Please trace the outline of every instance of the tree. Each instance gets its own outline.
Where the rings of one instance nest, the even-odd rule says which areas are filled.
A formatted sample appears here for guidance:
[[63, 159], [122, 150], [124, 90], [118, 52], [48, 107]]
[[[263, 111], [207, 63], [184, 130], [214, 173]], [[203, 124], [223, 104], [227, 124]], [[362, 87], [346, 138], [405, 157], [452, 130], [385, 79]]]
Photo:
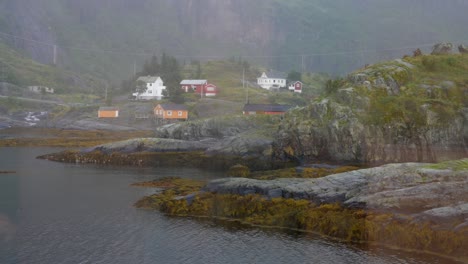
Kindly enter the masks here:
[[165, 96], [167, 96], [169, 100], [175, 103], [183, 103], [184, 99], [182, 95], [182, 90], [180, 87], [180, 83], [182, 79], [180, 67], [179, 63], [175, 57], [169, 56], [163, 53], [160, 67], [161, 71], [161, 77], [165, 83], [167, 88], [166, 87]]
[[145, 93], [147, 89], [147, 85], [144, 81], [138, 80], [137, 83], [136, 87], [136, 91], [138, 95], [141, 94]]
[[302, 74], [300, 72], [296, 71], [292, 70], [294, 71], [289, 72], [288, 76], [287, 77], [288, 82], [295, 81], [301, 81], [302, 83]]
[[159, 74], [161, 66], [156, 55], [153, 55], [149, 61], [146, 61], [144, 65], [143, 64], [143, 69], [141, 73], [140, 72], [140, 76], [148, 76], [146, 75], [152, 76], [156, 76]]
[[202, 77], [202, 69], [200, 61], [196, 60], [195, 60], [191, 62], [191, 65], [196, 67], [195, 72], [192, 72], [191, 77], [194, 79], [201, 79]]
[[196, 74], [196, 79], [200, 79], [202, 75], [202, 71], [201, 64], [198, 60], [196, 67], [197, 65]]

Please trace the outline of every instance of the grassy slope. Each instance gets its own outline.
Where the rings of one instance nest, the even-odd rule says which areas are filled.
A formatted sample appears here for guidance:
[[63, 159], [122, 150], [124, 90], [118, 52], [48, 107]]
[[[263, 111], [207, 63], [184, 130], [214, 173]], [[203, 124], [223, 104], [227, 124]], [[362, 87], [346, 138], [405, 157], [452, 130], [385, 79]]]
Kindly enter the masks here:
[[36, 85], [47, 86], [55, 89], [57, 93], [62, 93], [66, 91], [73, 91], [90, 92], [99, 91], [102, 86], [101, 81], [98, 79], [89, 75], [78, 75], [72, 72], [59, 69], [55, 67], [38, 63], [24, 56], [18, 52], [0, 43], [0, 81], [7, 82], [20, 86], [27, 86]]
[[[242, 84], [242, 67], [240, 63], [235, 60], [225, 60], [221, 61], [209, 61], [201, 64], [202, 73], [201, 77], [218, 86], [220, 90], [219, 96], [201, 100], [198, 94], [186, 94], [186, 97], [189, 102], [188, 105], [191, 106], [191, 116], [196, 119], [226, 115], [236, 115], [241, 113], [248, 96], [249, 102], [255, 104], [287, 104], [295, 106], [304, 106], [308, 100], [320, 93], [324, 84], [329, 77], [322, 74], [307, 74], [303, 76], [303, 81], [305, 85], [304, 91], [301, 95], [287, 91], [273, 92], [260, 88], [254, 87], [259, 76], [265, 69], [255, 66], [250, 66], [245, 72], [245, 88]], [[183, 69], [183, 76], [186, 78], [194, 78], [197, 70], [197, 66], [193, 64], [186, 64]]]

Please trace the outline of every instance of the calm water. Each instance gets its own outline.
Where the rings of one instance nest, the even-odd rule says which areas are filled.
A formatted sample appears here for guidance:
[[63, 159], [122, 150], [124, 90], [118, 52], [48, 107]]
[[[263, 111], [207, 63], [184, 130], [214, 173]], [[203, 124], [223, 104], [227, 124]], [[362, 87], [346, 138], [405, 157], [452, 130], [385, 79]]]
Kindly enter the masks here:
[[159, 177], [174, 176], [211, 179], [220, 175], [193, 169], [154, 169], [112, 168], [63, 164], [34, 159], [38, 155], [57, 151], [53, 149], [0, 148], [0, 171], [11, 170], [16, 174], [0, 174], [0, 263], [209, 263], [449, 263], [448, 261], [427, 256], [413, 255], [376, 248], [363, 249], [331, 241], [308, 234], [292, 234], [277, 230], [267, 230], [223, 225], [206, 220], [167, 217], [158, 212], [135, 209], [132, 205], [138, 198], [155, 191], [129, 186], [133, 182], [151, 180]]

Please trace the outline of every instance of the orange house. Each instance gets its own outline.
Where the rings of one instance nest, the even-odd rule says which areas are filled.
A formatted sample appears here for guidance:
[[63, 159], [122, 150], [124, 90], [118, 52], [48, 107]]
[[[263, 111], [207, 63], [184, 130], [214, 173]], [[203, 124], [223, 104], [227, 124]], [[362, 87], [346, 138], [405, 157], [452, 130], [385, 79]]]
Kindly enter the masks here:
[[185, 105], [175, 104], [158, 104], [154, 109], [154, 114], [156, 118], [173, 120], [187, 120], [188, 118], [188, 110], [186, 106]]
[[116, 107], [100, 107], [98, 111], [98, 117], [101, 118], [118, 118], [119, 116], [119, 109]]

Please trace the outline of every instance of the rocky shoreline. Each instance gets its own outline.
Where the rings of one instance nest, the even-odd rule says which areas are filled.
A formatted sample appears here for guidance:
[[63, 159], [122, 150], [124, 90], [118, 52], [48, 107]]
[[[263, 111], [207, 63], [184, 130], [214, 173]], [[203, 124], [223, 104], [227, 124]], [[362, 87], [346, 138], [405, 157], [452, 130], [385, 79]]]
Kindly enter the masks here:
[[348, 242], [371, 243], [446, 256], [463, 262], [468, 260], [466, 250], [468, 242], [468, 159], [438, 164], [407, 163], [399, 164], [390, 164], [379, 167], [341, 173], [315, 179], [289, 179], [259, 180], [244, 178], [227, 178], [210, 181], [202, 188], [181, 192], [188, 189], [176, 184], [175, 188], [166, 182], [160, 185], [157, 181], [138, 185], [147, 186], [170, 187], [167, 191], [143, 198], [136, 203], [136, 207], [156, 209], [170, 215], [204, 217], [234, 221], [259, 226], [287, 228], [317, 233]]
[[70, 163], [92, 164], [140, 166], [185, 166], [219, 170], [226, 170], [237, 164], [243, 164], [253, 170], [263, 170], [284, 168], [293, 166], [297, 164], [288, 160], [274, 160], [269, 154], [271, 151], [271, 141], [263, 139], [240, 138], [236, 139], [227, 138], [221, 140], [213, 139], [209, 139], [198, 141], [191, 141], [171, 139], [153, 138], [139, 138], [99, 145], [94, 147], [81, 150], [72, 151], [68, 150], [63, 152], [44, 155], [37, 158]]

